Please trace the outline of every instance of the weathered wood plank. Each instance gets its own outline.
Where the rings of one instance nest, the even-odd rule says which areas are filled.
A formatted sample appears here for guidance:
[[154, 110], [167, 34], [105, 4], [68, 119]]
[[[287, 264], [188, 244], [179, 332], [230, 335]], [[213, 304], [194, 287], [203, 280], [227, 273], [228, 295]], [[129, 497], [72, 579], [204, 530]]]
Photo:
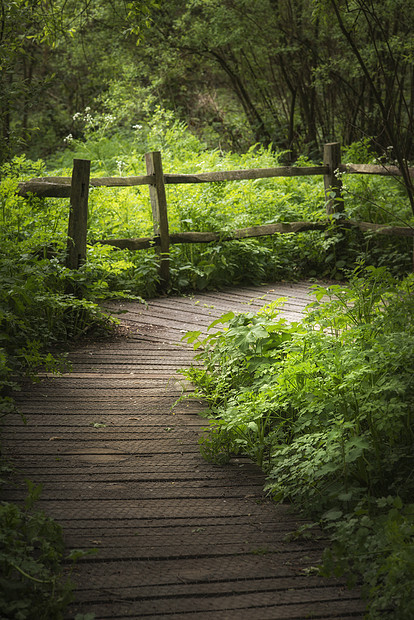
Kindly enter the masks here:
[[18, 195], [27, 198], [32, 194], [36, 196], [45, 198], [49, 197], [64, 198], [70, 197], [71, 190], [70, 183], [56, 182], [50, 179], [43, 180], [32, 179], [32, 180], [19, 184]]
[[[229, 593], [229, 584], [221, 582], [208, 582], [203, 584], [193, 583], [181, 583], [167, 584], [163, 586], [141, 586], [139, 593], [140, 598], [144, 598], [160, 596], [177, 596], [192, 595], [197, 596], [216, 595]], [[257, 592], [262, 589], [271, 590], [284, 590], [313, 587], [313, 584], [317, 585], [318, 579], [297, 576], [288, 578], [284, 577], [276, 578], [262, 578], [260, 584], [259, 579], [255, 580], [250, 579], [240, 580], [236, 587], [238, 592]], [[101, 584], [94, 586], [91, 584], [88, 589], [82, 590], [82, 596], [80, 600], [85, 600], [92, 595], [91, 589], [94, 589], [93, 595], [101, 598], [105, 598], [105, 591]], [[132, 588], [124, 587], [121, 589], [123, 598], [133, 598], [135, 590]]]
[[349, 220], [344, 222], [344, 227], [355, 227], [359, 229], [364, 232], [372, 232], [376, 234], [393, 236], [414, 237], [414, 227], [406, 227], [383, 224], [375, 224], [370, 222], [366, 222]]
[[[225, 232], [192, 232], [170, 233], [169, 238], [170, 244], [202, 243], [209, 243], [219, 241], [228, 241], [281, 234], [296, 233], [310, 231], [322, 231], [332, 226], [331, 222], [304, 222], [278, 223], [251, 227], [236, 230], [231, 233]], [[343, 227], [358, 228], [363, 232], [371, 231], [377, 234], [414, 237], [414, 228], [357, 221], [344, 219], [340, 221]], [[96, 240], [96, 244], [108, 245], [122, 249], [127, 249], [134, 251], [160, 246], [160, 236], [139, 238]], [[335, 199], [336, 211], [340, 205], [340, 199]]]
[[[170, 585], [174, 587], [181, 584], [187, 585], [199, 583], [201, 587], [220, 582], [219, 577], [224, 567], [228, 578], [228, 583], [234, 585], [238, 581], [242, 582], [273, 578], [278, 579], [304, 577], [303, 567], [311, 566], [318, 557], [312, 552], [304, 559], [303, 564], [298, 562], [298, 553], [286, 555], [287, 563], [275, 562], [273, 558], [264, 554], [260, 557], [252, 555], [243, 557], [237, 556], [222, 558], [211, 557], [202, 559], [188, 558], [186, 562], [181, 564], [177, 560], [165, 559], [158, 562], [151, 560], [140, 562], [127, 562], [115, 561], [110, 566], [99, 563], [83, 563], [79, 570], [89, 578], [81, 583], [80, 589], [88, 589], [92, 586], [126, 587], [125, 575], [130, 575], [134, 583], [141, 587], [152, 587], [157, 584], [161, 587]], [[233, 527], [241, 524], [233, 521]], [[138, 525], [138, 521], [133, 524]]]
[[[27, 198], [30, 193], [42, 197], [70, 197], [71, 177], [42, 177], [40, 178], [35, 178], [19, 184], [19, 189], [18, 194]], [[89, 183], [91, 187], [131, 187], [144, 185], [148, 185], [154, 183], [155, 179], [153, 175], [145, 175], [141, 176], [119, 177], [95, 177], [90, 179]]]
[[228, 241], [235, 239], [239, 239], [272, 235], [277, 233], [282, 234], [303, 232], [311, 230], [324, 230], [329, 223], [319, 222], [299, 221], [301, 222], [283, 223], [278, 223], [254, 226], [236, 230], [230, 233], [218, 232], [193, 232], [171, 233], [171, 243], [206, 243], [219, 240]]
[[165, 174], [165, 181], [167, 184], [176, 183], [193, 183], [216, 182], [229, 181], [252, 180], [264, 178], [289, 177], [319, 175], [323, 175], [328, 173], [328, 168], [325, 166], [315, 166], [305, 167], [285, 166], [275, 168], [226, 171], [200, 173], [194, 174]]
[[[355, 164], [349, 163], [345, 164], [341, 163], [339, 166], [339, 171], [343, 173], [356, 174], [366, 174], [370, 175], [391, 176], [402, 176], [401, 170], [396, 166], [384, 164], [383, 165], [367, 164]], [[414, 168], [408, 168], [409, 175], [414, 178]]]
[[107, 239], [94, 241], [93, 244], [109, 245], [121, 249], [127, 249], [133, 251], [138, 251], [144, 249], [148, 249], [160, 245], [160, 239], [157, 235], [153, 237], [134, 238], [126, 239]]
[[[236, 230], [230, 233], [217, 231], [197, 232], [191, 232], [169, 233], [169, 241], [171, 244], [200, 243], [210, 243], [216, 241], [229, 241], [239, 239], [250, 238], [280, 234], [304, 232], [313, 230], [318, 231], [324, 230], [331, 224], [328, 222], [321, 222], [299, 221], [301, 222], [281, 223], [254, 226]], [[104, 245], [110, 245], [122, 249], [127, 249], [135, 251], [161, 245], [160, 236], [124, 239], [112, 239], [98, 240], [94, 242]]]
[[[239, 620], [244, 617], [253, 620], [297, 620], [301, 618], [326, 618], [330, 620], [336, 617], [343, 619], [350, 617], [362, 619], [364, 616], [360, 603], [345, 591], [342, 595], [342, 599], [330, 589], [287, 590], [278, 592], [257, 591], [247, 594], [237, 593], [237, 583], [229, 590], [227, 595], [183, 597], [158, 597], [149, 599], [129, 600], [112, 599], [108, 594], [104, 604], [97, 603], [93, 608], [99, 614], [109, 613], [109, 617], [115, 619], [144, 617], [152, 620], [165, 619], [165, 615], [169, 615], [173, 608], [180, 618], [207, 618], [227, 620]], [[305, 603], [301, 602], [305, 596], [309, 600]], [[331, 614], [335, 607], [335, 615]]]

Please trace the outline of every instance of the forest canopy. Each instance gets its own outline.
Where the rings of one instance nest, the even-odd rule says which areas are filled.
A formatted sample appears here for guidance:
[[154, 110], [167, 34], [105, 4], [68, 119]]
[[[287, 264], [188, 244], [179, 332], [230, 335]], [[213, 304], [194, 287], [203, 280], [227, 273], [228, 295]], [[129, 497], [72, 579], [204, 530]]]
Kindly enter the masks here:
[[46, 3], [42, 0], [1, 0], [0, 31], [0, 144], [3, 161], [22, 151], [32, 158], [44, 157], [63, 146], [66, 136], [81, 138], [84, 127], [77, 121], [87, 108], [107, 119], [107, 132], [131, 131], [133, 126], [149, 120], [158, 106], [170, 110], [210, 146], [241, 151], [256, 143], [288, 151], [286, 157], [293, 160], [302, 154], [318, 158], [322, 143], [339, 139], [345, 146], [368, 136], [377, 151], [390, 153], [400, 166], [413, 157], [413, 75], [414, 1], [386, 0], [380, 3], [370, 0], [202, 0], [157, 2], [151, 0], [130, 2], [107, 0], [56, 0]]

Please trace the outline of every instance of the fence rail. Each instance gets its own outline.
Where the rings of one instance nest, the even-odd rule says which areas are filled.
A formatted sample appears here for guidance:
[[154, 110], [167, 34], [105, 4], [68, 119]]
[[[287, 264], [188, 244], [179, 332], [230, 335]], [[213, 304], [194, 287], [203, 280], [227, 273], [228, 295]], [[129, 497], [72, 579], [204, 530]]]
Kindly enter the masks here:
[[[301, 167], [291, 167], [287, 166], [275, 168], [212, 172], [196, 174], [180, 174], [164, 173], [164, 184], [170, 184], [201, 183], [258, 179], [264, 178], [328, 175], [330, 171], [329, 166]], [[20, 184], [19, 195], [26, 197], [31, 193], [41, 197], [70, 197], [71, 177], [38, 177]], [[90, 178], [90, 187], [129, 187], [154, 184], [155, 179], [154, 175], [146, 175], [142, 176], [118, 177], [106, 177]], [[339, 164], [338, 171], [342, 173], [390, 176], [402, 176], [400, 169], [395, 166], [388, 166], [361, 164]], [[414, 178], [414, 168], [409, 168], [410, 176]]]
[[[132, 239], [107, 239], [98, 242], [122, 249], [139, 250], [153, 247], [159, 252], [161, 285], [165, 287], [169, 279], [169, 245], [177, 243], [206, 243], [219, 240], [230, 240], [257, 237], [283, 233], [294, 233], [312, 230], [324, 230], [336, 223], [331, 214], [344, 212], [341, 178], [336, 173], [393, 176], [401, 176], [401, 171], [395, 166], [342, 164], [340, 158], [340, 143], [325, 144], [323, 165], [307, 167], [287, 166], [272, 168], [210, 172], [194, 174], [163, 173], [161, 152], [146, 153], [147, 174], [142, 176], [90, 178], [90, 160], [74, 160], [72, 177], [43, 177], [30, 180], [19, 185], [19, 195], [26, 197], [31, 194], [42, 197], [70, 198], [70, 210], [68, 232], [67, 266], [76, 270], [86, 259], [88, 196], [89, 187], [130, 187], [148, 185], [152, 210], [154, 236]], [[298, 222], [267, 224], [223, 233], [217, 232], [195, 232], [169, 233], [167, 204], [165, 186], [169, 184], [201, 183], [251, 180], [265, 178], [307, 176], [323, 175], [325, 191], [327, 220], [323, 222]], [[345, 228], [356, 227], [365, 232], [410, 237], [414, 237], [414, 228], [374, 224], [370, 222], [358, 222], [344, 217], [340, 217], [340, 225]], [[409, 174], [414, 178], [414, 168], [409, 168]]]

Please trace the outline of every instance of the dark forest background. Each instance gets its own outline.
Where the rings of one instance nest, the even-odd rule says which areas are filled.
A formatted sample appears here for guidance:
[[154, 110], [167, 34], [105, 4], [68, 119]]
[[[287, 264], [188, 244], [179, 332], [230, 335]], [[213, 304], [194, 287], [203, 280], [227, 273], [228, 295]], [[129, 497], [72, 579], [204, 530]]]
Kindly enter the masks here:
[[146, 122], [159, 106], [171, 110], [210, 146], [240, 151], [257, 142], [287, 151], [286, 158], [293, 160], [300, 154], [318, 158], [323, 143], [339, 139], [345, 146], [368, 136], [377, 152], [390, 154], [401, 165], [413, 156], [413, 63], [414, 1], [332, 0], [181, 0], [134, 2], [107, 0], [1, 1], [0, 25], [0, 143], [3, 160], [23, 151], [33, 158], [46, 156], [58, 149], [69, 134], [82, 139], [78, 118], [86, 109], [107, 116], [108, 132], [131, 132], [131, 126]]

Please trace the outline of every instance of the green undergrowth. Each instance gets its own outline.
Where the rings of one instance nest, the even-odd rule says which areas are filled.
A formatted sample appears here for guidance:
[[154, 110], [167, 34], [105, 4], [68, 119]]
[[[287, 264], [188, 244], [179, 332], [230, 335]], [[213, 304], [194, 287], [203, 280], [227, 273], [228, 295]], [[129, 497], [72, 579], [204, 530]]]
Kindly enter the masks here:
[[313, 286], [314, 300], [308, 306], [302, 323], [288, 323], [281, 315], [277, 303], [271, 303], [255, 314], [227, 314], [212, 323], [207, 337], [202, 338], [200, 332], [188, 332], [184, 338], [193, 345], [202, 364], [182, 372], [197, 386], [198, 393], [207, 402], [210, 424], [199, 444], [205, 458], [217, 463], [225, 463], [235, 454], [247, 455], [263, 468], [267, 476], [266, 491], [277, 501], [291, 501], [330, 533], [331, 544], [325, 553], [321, 570], [324, 574], [347, 575], [350, 585], [361, 579], [369, 602], [368, 618], [413, 619], [412, 596], [414, 589], [414, 477], [413, 473], [414, 431], [414, 276], [398, 281], [384, 268], [369, 267], [355, 271], [348, 285]]
[[[22, 156], [3, 166], [1, 190], [2, 220], [14, 241], [17, 233], [21, 247], [42, 256], [61, 255], [65, 251], [68, 210], [68, 199], [21, 199], [14, 194], [18, 182], [36, 176], [71, 176], [73, 157], [91, 159], [91, 176], [125, 176], [146, 174], [144, 153], [156, 150], [162, 151], [164, 173], [201, 173], [201, 172], [274, 167], [282, 164], [287, 153], [255, 144], [243, 154], [209, 149], [168, 111], [157, 109], [148, 122], [139, 121], [129, 133], [111, 134], [99, 116], [92, 118], [90, 113], [77, 116], [77, 123], [84, 123], [84, 140], [69, 140], [64, 149], [45, 162], [30, 162]], [[200, 244], [171, 245], [171, 291], [200, 290], [245, 282], [253, 283], [314, 277], [342, 278], [346, 270], [352, 269], [360, 259], [375, 266], [385, 265], [396, 274], [408, 273], [412, 265], [412, 241], [408, 238], [333, 229], [329, 235], [319, 232], [280, 234], [262, 238]], [[169, 232], [214, 231], [228, 235], [231, 231], [255, 225], [307, 220], [316, 222], [327, 219], [322, 176], [303, 176], [243, 181], [189, 184], [166, 184]], [[151, 236], [153, 228], [151, 204], [147, 185], [128, 188], [90, 188], [89, 197], [88, 230], [88, 261], [80, 274], [67, 276], [80, 279], [83, 293], [89, 300], [125, 293], [147, 297], [155, 295], [157, 286], [157, 259], [153, 249], [133, 252], [99, 244], [99, 240]], [[346, 216], [354, 219], [399, 225], [413, 225], [413, 218], [403, 188], [397, 179], [364, 175], [343, 175]], [[352, 145], [343, 153], [344, 162], [371, 163], [376, 161], [366, 141]], [[301, 156], [294, 165], [304, 167], [321, 163]]]
[[[63, 620], [68, 606], [73, 599], [73, 584], [71, 577], [74, 563], [82, 557], [94, 551], [73, 550], [66, 554], [63, 537], [62, 528], [42, 511], [35, 507], [43, 488], [26, 479], [27, 495], [24, 504], [20, 506], [9, 502], [0, 502], [0, 617], [9, 620]], [[10, 465], [2, 461], [0, 465], [0, 485], [11, 475]], [[86, 620], [78, 615], [77, 620]]]

